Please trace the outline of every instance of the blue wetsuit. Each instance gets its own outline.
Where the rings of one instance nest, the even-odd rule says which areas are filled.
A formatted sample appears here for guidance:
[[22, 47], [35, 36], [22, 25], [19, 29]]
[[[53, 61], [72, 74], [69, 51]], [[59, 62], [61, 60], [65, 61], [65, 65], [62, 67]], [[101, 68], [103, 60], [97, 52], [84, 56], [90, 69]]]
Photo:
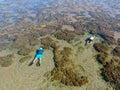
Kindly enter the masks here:
[[44, 50], [42, 49], [38, 49], [36, 53], [36, 54], [35, 58], [40, 59], [42, 59]]

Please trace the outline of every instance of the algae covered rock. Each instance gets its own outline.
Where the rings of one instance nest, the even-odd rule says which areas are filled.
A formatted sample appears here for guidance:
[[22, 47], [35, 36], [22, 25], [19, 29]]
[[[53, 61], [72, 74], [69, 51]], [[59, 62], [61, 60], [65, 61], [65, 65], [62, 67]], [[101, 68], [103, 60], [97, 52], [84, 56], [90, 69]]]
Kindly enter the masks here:
[[88, 83], [88, 78], [85, 76], [80, 76], [77, 71], [76, 71], [74, 67], [75, 67], [71, 59], [70, 58], [71, 53], [72, 49], [68, 47], [64, 47], [63, 50], [59, 50], [58, 48], [54, 48], [53, 52], [54, 54], [54, 61], [55, 65], [54, 69], [50, 72], [49, 72], [44, 75], [49, 78], [51, 81], [55, 81], [56, 80], [61, 83], [67, 86], [81, 86], [87, 83]]
[[110, 45], [117, 44], [115, 38], [114, 37], [114, 33], [106, 30], [103, 31], [98, 33], [105, 41], [106, 43]]
[[117, 42], [120, 47], [120, 38], [118, 38]]
[[42, 44], [44, 49], [49, 49], [50, 47], [54, 47], [52, 48], [56, 47], [56, 43], [53, 39], [49, 37], [46, 37], [41, 39], [41, 44]]
[[102, 43], [95, 43], [94, 46], [95, 50], [99, 52], [106, 53], [108, 52], [109, 48], [106, 44]]
[[118, 46], [114, 48], [113, 51], [113, 55], [120, 57], [120, 46]]
[[24, 47], [22, 48], [17, 52], [19, 55], [23, 55], [23, 56], [27, 55], [32, 51], [28, 48]]
[[98, 54], [96, 57], [96, 58], [98, 61], [100, 63], [104, 65], [108, 62], [112, 61], [111, 60], [109, 55], [108, 54], [100, 53], [102, 54]]
[[54, 33], [54, 35], [57, 39], [64, 40], [68, 42], [69, 42], [74, 39], [75, 35], [75, 33], [74, 32], [66, 31], [56, 31], [58, 32]]
[[14, 55], [10, 54], [9, 55], [1, 57], [0, 58], [0, 66], [3, 67], [7, 67], [11, 65], [12, 65], [13, 61], [13, 59], [12, 61], [13, 56]]
[[76, 74], [76, 70], [75, 72], [74, 69], [69, 67], [65, 68], [59, 68], [61, 67], [57, 68], [54, 68], [51, 72], [51, 74], [52, 78], [50, 79], [55, 80], [56, 80], [63, 84], [67, 86], [81, 86], [89, 82], [88, 81], [88, 80], [86, 76], [79, 76], [77, 72]]
[[31, 46], [34, 46], [39, 44], [41, 42], [39, 40], [35, 39], [30, 39], [29, 42]]
[[27, 61], [31, 59], [31, 56], [24, 56], [26, 57], [22, 57], [19, 61], [21, 63], [25, 63], [23, 62]]
[[116, 65], [114, 60], [110, 61], [112, 62], [106, 64], [102, 70], [102, 75], [104, 79], [114, 85], [115, 90], [120, 90], [120, 64]]

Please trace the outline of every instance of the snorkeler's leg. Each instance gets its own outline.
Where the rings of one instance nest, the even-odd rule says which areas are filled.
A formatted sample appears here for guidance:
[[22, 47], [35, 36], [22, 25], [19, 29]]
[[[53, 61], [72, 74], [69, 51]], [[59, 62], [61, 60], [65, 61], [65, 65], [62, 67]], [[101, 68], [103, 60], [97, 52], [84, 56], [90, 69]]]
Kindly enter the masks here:
[[33, 61], [33, 63], [37, 62], [37, 58], [36, 57]]
[[36, 66], [40, 66], [40, 59], [38, 59], [36, 65]]
[[40, 65], [42, 61], [42, 58], [40, 58]]

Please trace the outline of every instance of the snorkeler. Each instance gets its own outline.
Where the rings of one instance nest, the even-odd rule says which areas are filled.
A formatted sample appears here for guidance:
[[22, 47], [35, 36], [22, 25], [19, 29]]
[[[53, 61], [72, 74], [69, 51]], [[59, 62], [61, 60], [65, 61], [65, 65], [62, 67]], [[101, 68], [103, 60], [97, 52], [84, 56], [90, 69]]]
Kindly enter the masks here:
[[39, 48], [36, 52], [36, 54], [34, 58], [30, 64], [28, 65], [30, 66], [34, 63], [36, 63], [36, 66], [40, 66], [42, 58], [43, 58], [43, 52], [44, 52], [43, 48]]
[[90, 38], [86, 39], [86, 45], [89, 44], [91, 44], [95, 38], [95, 36], [91, 36]]

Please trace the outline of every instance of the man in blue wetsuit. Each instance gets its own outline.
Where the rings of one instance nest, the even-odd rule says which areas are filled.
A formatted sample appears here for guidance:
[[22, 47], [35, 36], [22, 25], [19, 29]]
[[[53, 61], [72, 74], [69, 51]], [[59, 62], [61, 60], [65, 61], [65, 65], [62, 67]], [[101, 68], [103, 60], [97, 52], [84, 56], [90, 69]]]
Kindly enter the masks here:
[[43, 48], [39, 48], [36, 52], [36, 54], [34, 58], [30, 64], [29, 65], [30, 67], [33, 63], [37, 62], [36, 65], [36, 66], [40, 66], [42, 58], [43, 58], [43, 52], [44, 52]]

